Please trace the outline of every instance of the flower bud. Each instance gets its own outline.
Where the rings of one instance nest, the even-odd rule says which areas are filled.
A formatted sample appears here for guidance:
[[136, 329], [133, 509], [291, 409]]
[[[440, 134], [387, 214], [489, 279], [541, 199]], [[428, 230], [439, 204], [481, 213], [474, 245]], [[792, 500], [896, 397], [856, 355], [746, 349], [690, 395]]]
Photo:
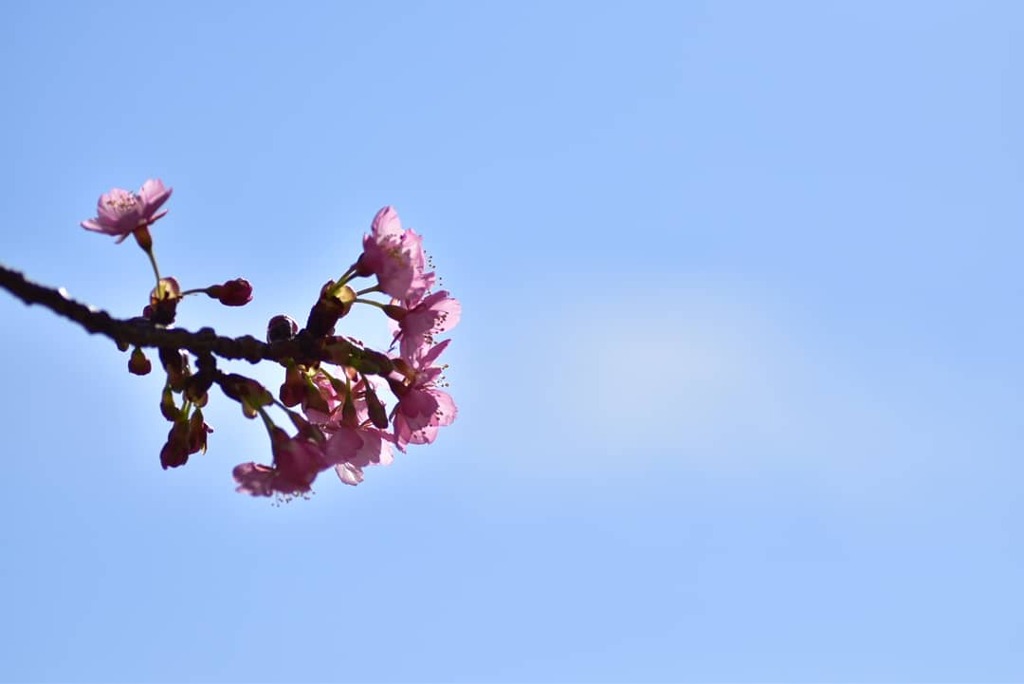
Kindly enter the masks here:
[[223, 304], [227, 306], [243, 306], [252, 300], [252, 285], [245, 279], [241, 278], [237, 278], [218, 285], [211, 286], [206, 289], [206, 294], [212, 298], [217, 299]]
[[137, 375], [145, 375], [151, 372], [152, 368], [152, 364], [145, 355], [141, 348], [136, 347], [130, 357], [128, 364], [128, 369], [130, 373]]
[[267, 334], [266, 338], [268, 343], [272, 344], [276, 342], [285, 341], [294, 337], [299, 332], [299, 327], [296, 321], [287, 315], [275, 315], [269, 322], [267, 328]]
[[166, 420], [173, 422], [179, 419], [180, 412], [175, 403], [172, 391], [169, 387], [165, 387], [162, 393], [160, 405], [161, 413]]
[[387, 414], [385, 408], [372, 387], [366, 382], [365, 398], [369, 416], [371, 421], [374, 426], [382, 430], [387, 428], [388, 424]]
[[214, 431], [204, 422], [202, 410], [196, 409], [189, 420], [188, 427], [188, 453], [192, 454], [200, 452], [205, 453], [207, 448], [207, 435]]
[[279, 390], [279, 398], [284, 405], [290, 407], [298, 405], [305, 396], [306, 390], [306, 383], [302, 373], [297, 366], [292, 365], [286, 369], [285, 380], [282, 384]]

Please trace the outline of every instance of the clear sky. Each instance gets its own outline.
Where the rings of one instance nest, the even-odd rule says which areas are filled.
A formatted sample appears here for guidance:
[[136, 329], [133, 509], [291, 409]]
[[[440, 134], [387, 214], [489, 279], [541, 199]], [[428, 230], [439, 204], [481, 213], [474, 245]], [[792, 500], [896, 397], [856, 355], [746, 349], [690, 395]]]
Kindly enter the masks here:
[[415, 449], [353, 489], [324, 474], [313, 499], [279, 506], [233, 493], [232, 466], [268, 455], [265, 432], [215, 395], [209, 453], [179, 470], [161, 471], [157, 456], [168, 428], [157, 412], [161, 379], [131, 377], [114, 345], [0, 292], [0, 354], [6, 361], [0, 417], [7, 488], [0, 502], [0, 679], [12, 681], [1024, 681], [1024, 326], [1021, 321], [1024, 197], [1024, 3], [965, 2], [515, 2], [138, 3], [6, 2], [0, 5], [0, 261], [121, 316], [137, 315], [152, 283], [140, 250], [79, 229], [101, 192], [158, 177], [174, 187], [169, 215], [153, 229], [161, 265], [188, 288], [243, 275], [255, 284], [255, 300], [243, 310], [188, 301], [178, 323], [259, 335], [271, 314], [305, 315], [319, 286], [349, 265], [376, 209], [391, 203], [417, 232], [465, 311], [446, 359], [460, 417], [432, 447]]

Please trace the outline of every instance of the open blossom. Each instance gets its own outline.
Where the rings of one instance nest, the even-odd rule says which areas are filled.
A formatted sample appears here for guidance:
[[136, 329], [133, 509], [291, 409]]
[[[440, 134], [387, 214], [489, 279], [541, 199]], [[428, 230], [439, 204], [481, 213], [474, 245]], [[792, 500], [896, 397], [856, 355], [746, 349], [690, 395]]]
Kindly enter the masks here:
[[397, 213], [392, 207], [388, 206], [381, 209], [374, 217], [369, 235], [364, 236], [363, 245], [364, 250], [357, 263], [361, 275], [376, 275], [381, 291], [397, 299], [418, 302], [434, 283], [434, 272], [425, 272], [425, 259], [422, 247], [422, 237], [410, 229], [403, 230]]
[[450, 297], [447, 291], [441, 290], [427, 296], [418, 304], [407, 310], [395, 327], [394, 338], [401, 341], [402, 357], [408, 359], [415, 355], [416, 351], [425, 345], [432, 345], [435, 336], [453, 329], [458, 323], [461, 317], [461, 304], [457, 299]]
[[352, 427], [341, 425], [328, 440], [325, 450], [328, 460], [335, 464], [336, 473], [345, 484], [355, 485], [362, 481], [364, 468], [371, 465], [388, 465], [394, 461], [388, 435], [373, 427]]
[[324, 375], [319, 374], [312, 379], [330, 410], [327, 414], [311, 407], [303, 407], [310, 421], [328, 436], [324, 451], [328, 464], [333, 465], [340, 479], [346, 484], [355, 485], [363, 480], [363, 468], [372, 465], [389, 465], [393, 460], [391, 445], [391, 436], [370, 424], [370, 409], [366, 398], [367, 386], [363, 380], [352, 386], [350, 403], [347, 416], [345, 403]]
[[272, 446], [274, 461], [273, 467], [251, 462], [240, 464], [233, 469], [233, 475], [239, 486], [236, 491], [249, 493], [253, 496], [268, 496], [277, 493], [287, 496], [295, 496], [309, 492], [312, 484], [319, 473], [330, 465], [321, 446], [301, 436], [289, 437], [285, 431], [275, 427], [272, 434]]
[[457, 407], [449, 394], [437, 387], [444, 367], [432, 365], [451, 340], [447, 340], [430, 348], [425, 345], [417, 350], [409, 359], [409, 383], [400, 394], [394, 415], [393, 425], [395, 443], [403, 452], [407, 444], [426, 444], [435, 441], [439, 428], [451, 424], [457, 416]]
[[159, 179], [151, 179], [146, 181], [137, 193], [118, 188], [113, 189], [99, 198], [97, 206], [97, 217], [81, 222], [84, 229], [119, 237], [117, 242], [121, 242], [138, 228], [148, 226], [164, 216], [167, 211], [156, 213], [172, 194], [172, 188], [166, 188]]

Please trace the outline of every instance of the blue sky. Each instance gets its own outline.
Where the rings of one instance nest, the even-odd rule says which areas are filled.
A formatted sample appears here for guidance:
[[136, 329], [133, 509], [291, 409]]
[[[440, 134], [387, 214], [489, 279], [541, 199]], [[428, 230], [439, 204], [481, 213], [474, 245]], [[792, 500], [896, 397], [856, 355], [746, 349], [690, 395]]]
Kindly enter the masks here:
[[[258, 334], [275, 313], [303, 316], [319, 286], [351, 263], [375, 210], [391, 203], [418, 233], [465, 312], [447, 356], [460, 419], [432, 447], [414, 450], [352, 489], [323, 476], [314, 499], [277, 507], [232, 492], [231, 467], [267, 455], [266, 435], [223, 399], [212, 402], [210, 451], [181, 470], [162, 472], [157, 457], [167, 429], [157, 410], [160, 379], [130, 377], [112, 344], [0, 292], [0, 354], [8, 360], [1, 413], [9, 488], [1, 500], [0, 679], [11, 681], [1024, 681], [1024, 573], [1022, 247], [1024, 5], [1010, 2], [743, 2], [598, 3], [5, 3], [0, 10], [0, 218], [0, 261], [118, 315], [136, 315], [152, 283], [140, 251], [79, 229], [101, 192], [159, 176], [176, 190], [154, 234], [162, 268], [193, 287], [243, 275], [255, 284], [255, 301], [240, 311], [189, 301], [179, 324]], [[377, 319], [355, 319], [351, 332], [373, 338]]]

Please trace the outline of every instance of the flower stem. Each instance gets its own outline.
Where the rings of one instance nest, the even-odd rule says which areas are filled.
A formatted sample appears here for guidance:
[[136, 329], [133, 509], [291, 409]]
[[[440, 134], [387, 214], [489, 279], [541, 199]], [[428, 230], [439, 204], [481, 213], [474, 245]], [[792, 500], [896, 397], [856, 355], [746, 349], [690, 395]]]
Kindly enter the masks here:
[[156, 259], [152, 250], [151, 249], [146, 251], [148, 257], [150, 262], [156, 279], [157, 287], [160, 285], [161, 277]]

